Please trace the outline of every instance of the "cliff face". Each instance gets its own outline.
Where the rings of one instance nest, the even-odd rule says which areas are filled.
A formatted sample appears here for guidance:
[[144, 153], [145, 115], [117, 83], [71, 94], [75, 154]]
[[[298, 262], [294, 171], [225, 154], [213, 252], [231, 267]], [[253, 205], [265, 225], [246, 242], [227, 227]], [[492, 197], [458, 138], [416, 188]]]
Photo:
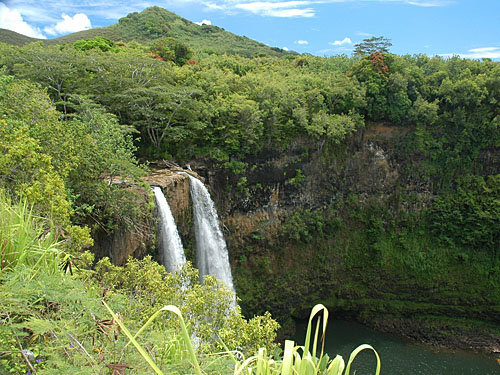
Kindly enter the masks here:
[[149, 205], [151, 197], [147, 189], [141, 186], [132, 185], [122, 187], [135, 194], [131, 194], [137, 206], [141, 208], [141, 213], [136, 221], [127, 225], [122, 225], [111, 232], [104, 231], [99, 227], [93, 232], [94, 244], [92, 250], [97, 259], [105, 257], [109, 257], [112, 262], [117, 265], [124, 265], [129, 257], [141, 258], [148, 254], [154, 245], [154, 218], [150, 212]]
[[[236, 287], [243, 311], [249, 316], [269, 310], [283, 322], [290, 316], [304, 318], [312, 305], [321, 302], [337, 314], [351, 315], [365, 322], [419, 339], [418, 333], [451, 329], [463, 338], [455, 342], [467, 342], [479, 332], [487, 336], [500, 319], [500, 296], [488, 287], [487, 277], [481, 280], [470, 273], [469, 268], [446, 249], [434, 242], [432, 234], [422, 229], [423, 212], [431, 205], [436, 196], [429, 181], [421, 176], [408, 159], [405, 143], [406, 136], [412, 129], [373, 123], [342, 144], [328, 146], [320, 141], [298, 140], [283, 153], [268, 149], [252, 159], [246, 160], [244, 171], [193, 162], [194, 169], [204, 176], [213, 193], [225, 230]], [[483, 326], [464, 326], [463, 319], [482, 321]], [[408, 332], [395, 328], [408, 327]]]
[[[148, 254], [156, 255], [157, 242], [156, 237], [157, 224], [156, 220], [157, 214], [156, 209], [151, 210], [151, 214], [142, 215], [143, 219], [129, 226], [121, 226], [111, 233], [95, 233], [95, 239], [94, 252], [98, 258], [108, 256], [114, 264], [124, 265], [129, 257], [141, 258]], [[190, 191], [189, 178], [185, 175], [177, 173], [183, 172], [182, 168], [177, 170], [159, 170], [142, 179], [151, 185], [161, 187], [166, 197], [177, 225], [179, 233], [184, 244], [192, 244], [192, 210], [190, 200]], [[137, 191], [137, 203], [145, 209], [154, 203], [154, 199], [148, 190], [138, 186], [128, 187]], [[186, 171], [198, 177], [194, 172]], [[190, 249], [188, 245], [187, 252]]]
[[[352, 231], [347, 204], [351, 199], [358, 206], [378, 204], [390, 206], [398, 187], [404, 184], [394, 146], [405, 134], [400, 128], [379, 124], [373, 124], [344, 144], [329, 146], [308, 140], [298, 140], [284, 153], [268, 150], [249, 161], [245, 172], [241, 173], [200, 163], [191, 163], [205, 178], [212, 191], [223, 222], [238, 293], [244, 310], [249, 314], [257, 314], [268, 308], [280, 317], [292, 315], [303, 317], [314, 302], [330, 300], [329, 306], [351, 312], [356, 306], [347, 301], [356, 295], [355, 284], [362, 283], [357, 274], [352, 272], [346, 258], [351, 239], [347, 232]], [[425, 201], [432, 198], [425, 190], [409, 186]]]
[[153, 186], [159, 186], [162, 190], [168, 202], [178, 228], [179, 233], [182, 238], [186, 238], [192, 230], [191, 225], [192, 210], [190, 200], [190, 190], [189, 177], [178, 172], [183, 172], [182, 168], [178, 170], [163, 170], [157, 171], [146, 177], [143, 180]]

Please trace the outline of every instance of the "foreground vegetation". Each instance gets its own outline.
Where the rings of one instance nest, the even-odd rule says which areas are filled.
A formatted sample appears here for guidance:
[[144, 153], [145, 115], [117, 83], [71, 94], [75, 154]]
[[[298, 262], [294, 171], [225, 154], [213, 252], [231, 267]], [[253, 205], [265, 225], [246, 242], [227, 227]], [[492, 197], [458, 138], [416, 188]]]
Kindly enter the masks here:
[[[177, 274], [167, 273], [163, 267], [149, 258], [140, 261], [131, 259], [125, 267], [113, 266], [106, 257], [97, 263], [94, 271], [87, 269], [93, 257], [88, 251], [75, 258], [65, 251], [64, 240], [58, 241], [52, 222], [35, 215], [25, 203], [13, 203], [3, 194], [0, 198], [0, 258], [2, 266], [0, 270], [0, 372], [18, 374], [36, 370], [40, 374], [72, 373], [85, 374], [105, 373], [106, 369], [126, 365], [134, 369], [130, 373], [144, 374], [149, 372], [149, 366], [132, 346], [127, 346], [127, 338], [121, 329], [122, 323], [135, 333], [158, 308], [168, 303], [179, 306], [179, 313], [187, 317], [198, 354], [203, 359], [201, 365], [205, 372], [210, 372], [215, 358], [218, 367], [224, 366], [212, 354], [227, 348], [238, 349], [247, 355], [262, 347], [271, 352], [277, 347], [274, 341], [278, 325], [268, 314], [244, 321], [238, 307], [233, 306], [233, 293], [223, 288], [214, 278], [207, 277], [203, 284], [199, 284], [198, 272], [188, 264]], [[189, 372], [190, 366], [177, 321], [168, 316], [158, 316], [140, 338], [141, 344], [158, 365], [168, 372], [176, 371]], [[108, 304], [116, 313], [112, 317], [107, 309]]]
[[[239, 308], [233, 305], [233, 295], [213, 278], [206, 277], [203, 284], [199, 284], [198, 272], [188, 264], [177, 274], [167, 273], [163, 267], [149, 258], [140, 261], [131, 259], [125, 267], [112, 266], [107, 257], [98, 262], [94, 271], [86, 270], [83, 257], [76, 259], [64, 251], [62, 242], [58, 242], [51, 223], [43, 218], [35, 216], [25, 203], [12, 203], [3, 193], [0, 197], [0, 258], [2, 266], [0, 270], [0, 372], [7, 374], [102, 374], [126, 369], [129, 374], [197, 373], [238, 374], [342, 374], [346, 365], [340, 357], [331, 362], [322, 352], [317, 358], [316, 347], [319, 336], [326, 328], [328, 313], [324, 307], [317, 306], [312, 312], [305, 346], [302, 357], [291, 341], [286, 342], [283, 357], [274, 342], [278, 324], [267, 314], [247, 321], [242, 318]], [[316, 329], [311, 352], [309, 351], [312, 318], [322, 310], [323, 316]], [[346, 369], [348, 375], [351, 362], [358, 351], [371, 347], [362, 345], [351, 357]], [[87, 252], [85, 262], [91, 261], [92, 256]], [[189, 330], [184, 322], [183, 315], [188, 318]], [[235, 355], [251, 357], [240, 360]], [[178, 306], [169, 305], [157, 308], [167, 302]], [[174, 319], [165, 312], [175, 313]]]

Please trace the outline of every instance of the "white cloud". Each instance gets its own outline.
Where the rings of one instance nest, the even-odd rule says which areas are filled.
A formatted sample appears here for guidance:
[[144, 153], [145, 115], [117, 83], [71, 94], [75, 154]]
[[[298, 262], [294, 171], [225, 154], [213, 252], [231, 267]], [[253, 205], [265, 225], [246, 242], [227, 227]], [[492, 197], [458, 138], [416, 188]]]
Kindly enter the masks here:
[[481, 47], [483, 48], [478, 48], [470, 49], [469, 52], [474, 53], [480, 53], [478, 54], [485, 53], [489, 53], [497, 51], [500, 49], [499, 47]]
[[[10, 9], [18, 10], [15, 19], [11, 14], [7, 21], [12, 22], [16, 21], [18, 29], [24, 22], [24, 33], [43, 37], [41, 30], [34, 26], [49, 25], [47, 30], [55, 36], [62, 32], [56, 26], [66, 20], [58, 18], [62, 9], [67, 14], [85, 14], [94, 21], [94, 17], [101, 19], [115, 20], [135, 11], [139, 12], [149, 6], [158, 5], [168, 9], [174, 5], [184, 4], [188, 6], [202, 6], [207, 10], [221, 12], [229, 15], [233, 15], [243, 12], [247, 12], [261, 16], [288, 18], [307, 18], [314, 17], [318, 12], [318, 5], [323, 4], [348, 3], [366, 3], [405, 4], [409, 6], [430, 7], [445, 6], [458, 2], [454, 0], [198, 0], [163, 0], [159, 1], [147, 0], [88, 0], [84, 1], [62, 0], [37, 1], [33, 0], [0, 0], [0, 5], [4, 8], [7, 3]], [[75, 28], [65, 28], [66, 32], [71, 32], [77, 29], [76, 25]], [[87, 24], [80, 24], [79, 30], [85, 29]], [[68, 16], [74, 21], [67, 23], [75, 25], [75, 20]]]
[[347, 44], [352, 44], [352, 40], [348, 37], [346, 37], [342, 40], [337, 40], [333, 42], [329, 42], [330, 45], [337, 46], [341, 46]]
[[423, 7], [437, 7], [450, 5], [453, 1], [445, 0], [406, 0], [405, 3], [412, 5]]
[[446, 6], [451, 4], [456, 0], [274, 0], [260, 1], [238, 0], [206, 0], [201, 3], [211, 10], [220, 10], [232, 14], [236, 11], [240, 10], [248, 11], [263, 16], [286, 17], [315, 17], [316, 11], [313, 6], [319, 4], [352, 3], [365, 3], [370, 2], [402, 4], [424, 7], [431, 7]]
[[439, 55], [445, 57], [459, 56], [463, 58], [479, 59], [482, 58], [500, 59], [500, 47], [484, 47], [480, 48], [469, 49], [467, 53], [460, 53], [444, 54]]
[[306, 45], [310, 43], [306, 40], [298, 40], [293, 43], [301, 45]]
[[203, 20], [200, 22], [195, 22], [196, 24], [201, 26], [204, 25], [212, 25], [212, 22], [209, 20], [203, 19], [205, 20]]
[[75, 32], [89, 29], [92, 27], [91, 22], [87, 15], [83, 13], [79, 13], [71, 17], [66, 14], [62, 14], [62, 20], [52, 26], [45, 27], [44, 30], [47, 34], [55, 36], [67, 33], [71, 33]]
[[4, 4], [0, 2], [0, 28], [5, 28], [30, 37], [42, 39], [47, 39], [43, 34], [39, 28], [30, 25], [24, 21], [22, 16], [20, 12], [16, 9], [10, 9]]
[[353, 50], [352, 49], [344, 48], [335, 48], [333, 49], [324, 49], [317, 51], [317, 54], [320, 55], [347, 55], [351, 53], [352, 53]]
[[289, 49], [290, 48], [286, 47], [281, 48], [285, 51], [289, 51]]
[[290, 9], [276, 10], [272, 10], [266, 13], [265, 15], [275, 17], [289, 18], [298, 17], [310, 18], [315, 16], [315, 12], [313, 8], [306, 8], [304, 9]]
[[259, 15], [266, 16], [290, 18], [293, 17], [312, 17], [316, 14], [313, 8], [301, 8], [315, 2], [311, 1], [289, 1], [275, 2], [268, 1], [264, 2], [260, 2], [238, 3], [234, 5], [234, 8], [251, 12]]

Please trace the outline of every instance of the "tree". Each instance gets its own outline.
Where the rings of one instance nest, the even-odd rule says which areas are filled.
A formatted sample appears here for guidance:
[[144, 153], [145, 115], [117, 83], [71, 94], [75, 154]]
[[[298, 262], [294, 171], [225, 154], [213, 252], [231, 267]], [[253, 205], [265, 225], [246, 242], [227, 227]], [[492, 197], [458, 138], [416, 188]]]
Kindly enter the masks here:
[[92, 39], [82, 40], [75, 41], [73, 45], [75, 49], [83, 51], [87, 51], [93, 49], [99, 49], [103, 52], [106, 52], [110, 50], [115, 46], [114, 42], [106, 38], [99, 36]]
[[163, 143], [167, 136], [174, 137], [174, 133], [182, 133], [186, 128], [198, 121], [199, 110], [195, 97], [199, 94], [197, 89], [190, 87], [165, 86], [134, 88], [124, 93], [124, 97], [128, 102], [128, 116], [134, 126], [142, 133], [146, 133], [149, 140], [157, 151], [161, 149]]
[[191, 50], [185, 45], [177, 39], [170, 37], [165, 37], [159, 39], [155, 41], [151, 48], [151, 52], [155, 55], [159, 56], [162, 59], [168, 61], [172, 61], [179, 66], [183, 65], [191, 58], [192, 54]]
[[383, 36], [378, 37], [373, 37], [365, 39], [361, 42], [354, 45], [355, 49], [354, 50], [354, 56], [360, 56], [369, 55], [375, 52], [388, 53], [389, 49], [392, 45], [389, 39], [388, 39]]

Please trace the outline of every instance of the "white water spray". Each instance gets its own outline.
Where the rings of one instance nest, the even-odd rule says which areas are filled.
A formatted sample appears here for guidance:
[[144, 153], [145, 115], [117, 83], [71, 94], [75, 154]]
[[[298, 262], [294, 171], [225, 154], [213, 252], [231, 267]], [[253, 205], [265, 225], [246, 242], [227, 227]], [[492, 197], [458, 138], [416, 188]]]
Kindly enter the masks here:
[[157, 205], [159, 216], [159, 241], [161, 262], [170, 273], [180, 269], [186, 262], [186, 260], [182, 244], [171, 210], [161, 188], [155, 186], [152, 187]]
[[227, 247], [225, 240], [220, 227], [216, 209], [208, 191], [201, 181], [187, 174], [190, 179], [190, 184], [191, 196], [193, 204], [197, 259], [197, 265], [202, 279], [206, 275], [210, 275], [214, 276], [225, 284], [231, 290], [235, 293], [231, 271]]

